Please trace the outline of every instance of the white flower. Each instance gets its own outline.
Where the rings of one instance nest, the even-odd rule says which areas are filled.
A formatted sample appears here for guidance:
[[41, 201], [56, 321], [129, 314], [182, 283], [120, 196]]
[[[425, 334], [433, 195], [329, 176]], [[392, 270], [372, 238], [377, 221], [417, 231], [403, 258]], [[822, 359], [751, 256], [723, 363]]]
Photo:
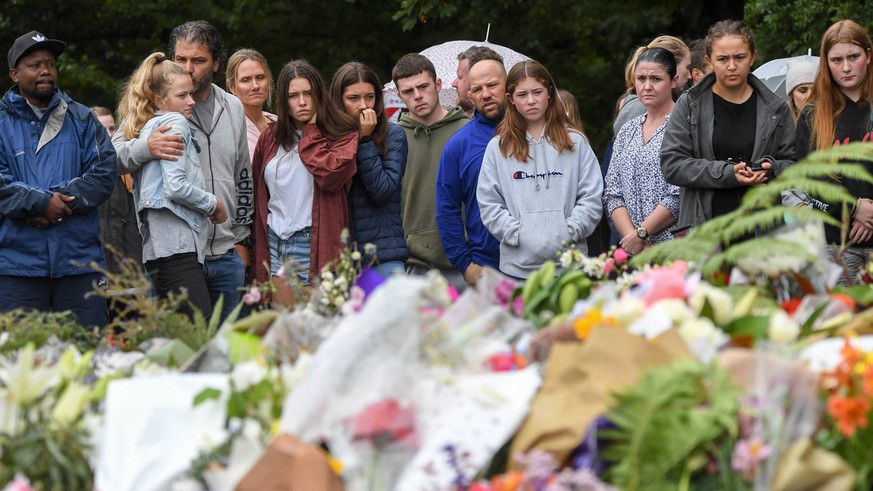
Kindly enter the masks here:
[[710, 284], [702, 281], [694, 290], [688, 302], [690, 307], [700, 315], [706, 302], [711, 306], [714, 318], [714, 322], [720, 326], [730, 321], [733, 311], [733, 302], [731, 296], [725, 291]]
[[559, 262], [562, 268], [567, 269], [573, 264], [573, 255], [571, 250], [565, 250], [560, 256]]
[[726, 334], [715, 326], [710, 319], [703, 317], [689, 320], [680, 325], [678, 332], [688, 346], [693, 355], [699, 360], [705, 363], [710, 361], [715, 354], [729, 339]]
[[267, 373], [266, 369], [262, 364], [255, 361], [248, 361], [235, 365], [231, 373], [231, 379], [235, 391], [241, 392], [260, 382], [266, 377]]
[[797, 340], [800, 330], [798, 323], [785, 312], [781, 310], [776, 310], [771, 316], [768, 331], [768, 335], [771, 340], [778, 343], [788, 343]]
[[333, 279], [329, 280], [324, 280], [321, 284], [321, 289], [326, 292], [330, 292], [334, 288], [334, 284], [332, 280]]
[[34, 356], [35, 352], [33, 344], [28, 344], [27, 346], [17, 351], [18, 357], [14, 362], [6, 358], [0, 359], [0, 379], [6, 387], [12, 400], [18, 405], [25, 405], [37, 399], [55, 384], [57, 379], [57, 371], [55, 367], [38, 366]]
[[52, 410], [51, 414], [54, 421], [62, 425], [69, 425], [78, 419], [82, 412], [91, 394], [91, 390], [89, 386], [81, 384], [72, 381], [66, 388]]
[[627, 297], [619, 301], [611, 304], [610, 308], [604, 311], [604, 315], [615, 317], [619, 324], [626, 327], [644, 315], [645, 311], [645, 303], [640, 299], [632, 297]]
[[321, 273], [321, 277], [324, 282], [330, 281], [334, 280], [334, 274], [330, 271], [324, 271]]
[[684, 301], [679, 299], [664, 299], [652, 305], [651, 309], [661, 311], [672, 320], [674, 325], [678, 326], [685, 322], [696, 318], [696, 316]]
[[0, 389], [0, 433], [15, 435], [18, 431], [18, 423], [20, 406], [13, 401], [11, 395], [8, 390]]
[[364, 250], [365, 254], [372, 256], [376, 254], [377, 250], [377, 246], [375, 244], [371, 243], [366, 243], [364, 246]]
[[351, 255], [351, 259], [354, 261], [361, 261], [361, 259], [362, 257], [360, 252], [358, 251], [354, 251]]

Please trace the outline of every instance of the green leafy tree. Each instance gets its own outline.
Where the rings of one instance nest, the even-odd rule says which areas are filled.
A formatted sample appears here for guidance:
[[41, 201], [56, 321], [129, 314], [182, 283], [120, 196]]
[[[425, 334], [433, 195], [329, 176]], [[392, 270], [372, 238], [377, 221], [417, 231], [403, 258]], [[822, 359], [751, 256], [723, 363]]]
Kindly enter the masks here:
[[745, 6], [745, 19], [755, 33], [759, 52], [759, 63], [773, 59], [806, 54], [810, 48], [815, 56], [819, 54], [821, 38], [826, 29], [835, 22], [842, 19], [851, 19], [868, 28], [873, 24], [873, 15], [866, 2], [859, 0], [848, 0], [840, 2], [824, 2], [816, 0], [749, 0]]

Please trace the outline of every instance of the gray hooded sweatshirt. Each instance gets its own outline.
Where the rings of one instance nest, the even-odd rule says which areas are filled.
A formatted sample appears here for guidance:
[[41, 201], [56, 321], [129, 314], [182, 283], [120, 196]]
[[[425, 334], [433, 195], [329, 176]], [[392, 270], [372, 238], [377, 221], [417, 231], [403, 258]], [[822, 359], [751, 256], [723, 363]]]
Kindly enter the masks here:
[[544, 136], [537, 141], [527, 134], [530, 158], [525, 162], [503, 156], [499, 148], [499, 137], [494, 138], [488, 143], [479, 177], [477, 195], [482, 221], [491, 233], [500, 243], [499, 269], [508, 275], [525, 279], [547, 260], [557, 258], [557, 254], [571, 244], [587, 255], [586, 238], [592, 233], [601, 219], [603, 183], [598, 161], [585, 137], [578, 132], [569, 131], [574, 150], [559, 152]]

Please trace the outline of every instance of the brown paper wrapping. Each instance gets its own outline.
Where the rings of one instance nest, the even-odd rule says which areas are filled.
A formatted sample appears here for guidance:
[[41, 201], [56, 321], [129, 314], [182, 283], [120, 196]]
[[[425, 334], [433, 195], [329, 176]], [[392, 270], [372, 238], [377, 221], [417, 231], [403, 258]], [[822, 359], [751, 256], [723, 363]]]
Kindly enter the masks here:
[[809, 439], [800, 439], [794, 443], [780, 459], [776, 469], [770, 490], [775, 491], [851, 491], [855, 489], [856, 483], [856, 474], [839, 456], [828, 451], [814, 446]]
[[536, 449], [552, 452], [560, 462], [566, 461], [581, 442], [590, 423], [598, 416], [605, 413], [614, 403], [612, 394], [622, 388], [635, 385], [644, 371], [650, 367], [666, 365], [679, 358], [690, 356], [687, 347], [673, 328], [651, 341], [618, 328], [599, 327], [594, 329], [584, 343], [557, 343], [552, 347], [542, 386], [534, 400], [527, 418], [512, 443], [511, 455]]
[[273, 441], [264, 454], [236, 487], [234, 491], [344, 491], [343, 481], [334, 473], [321, 449], [302, 442], [292, 435], [280, 435]]

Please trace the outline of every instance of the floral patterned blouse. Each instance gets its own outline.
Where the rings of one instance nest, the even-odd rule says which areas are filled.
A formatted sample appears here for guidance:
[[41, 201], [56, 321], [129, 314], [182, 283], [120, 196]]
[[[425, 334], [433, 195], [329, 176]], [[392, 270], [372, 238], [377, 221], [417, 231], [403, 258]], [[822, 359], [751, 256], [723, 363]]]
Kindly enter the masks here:
[[[631, 120], [620, 129], [614, 143], [613, 152], [606, 178], [603, 199], [604, 207], [610, 218], [615, 209], [622, 207], [626, 208], [635, 227], [639, 227], [643, 220], [649, 216], [660, 203], [674, 216], [678, 218], [680, 189], [676, 186], [668, 184], [663, 177], [660, 165], [660, 151], [666, 125], [670, 118], [668, 114], [664, 122], [654, 133], [647, 143], [643, 141], [642, 127], [648, 114], [644, 114]], [[657, 243], [672, 239], [671, 227], [650, 236], [648, 242]]]

